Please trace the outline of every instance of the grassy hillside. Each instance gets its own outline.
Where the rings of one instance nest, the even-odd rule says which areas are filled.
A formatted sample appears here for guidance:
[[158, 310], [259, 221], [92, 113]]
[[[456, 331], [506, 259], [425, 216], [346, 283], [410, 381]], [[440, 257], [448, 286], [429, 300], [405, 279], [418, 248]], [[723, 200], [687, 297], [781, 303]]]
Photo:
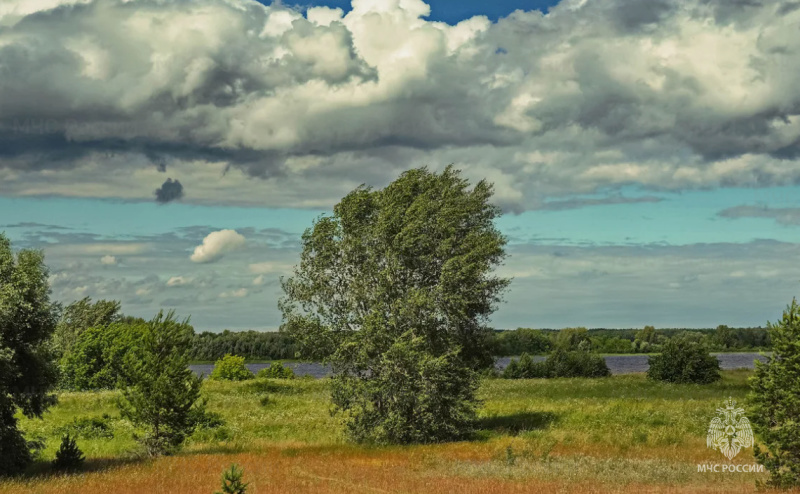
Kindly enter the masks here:
[[[117, 393], [63, 393], [59, 404], [41, 420], [22, 420], [27, 436], [46, 440], [42, 460], [26, 478], [0, 483], [0, 493], [36, 492], [45, 493], [213, 493], [218, 487], [219, 473], [231, 463], [241, 463], [253, 493], [445, 492], [462, 493], [506, 492], [752, 492], [759, 473], [697, 473], [698, 462], [728, 463], [721, 454], [706, 447], [706, 429], [717, 408], [728, 395], [744, 403], [748, 371], [726, 371], [722, 382], [707, 386], [658, 384], [647, 381], [643, 375], [615, 376], [607, 379], [487, 380], [479, 391], [483, 404], [478, 433], [474, 441], [426, 446], [372, 448], [349, 445], [342, 436], [336, 418], [329, 414], [327, 380], [255, 381], [240, 383], [205, 382], [204, 387], [210, 410], [222, 414], [225, 426], [198, 431], [182, 454], [153, 461], [138, 458], [131, 424], [120, 419], [113, 404]], [[87, 473], [70, 476], [52, 475], [44, 461], [52, 459], [62, 433], [80, 417], [96, 417], [95, 426], [84, 424], [78, 444], [87, 454]], [[752, 449], [742, 451], [733, 462], [753, 464]]]

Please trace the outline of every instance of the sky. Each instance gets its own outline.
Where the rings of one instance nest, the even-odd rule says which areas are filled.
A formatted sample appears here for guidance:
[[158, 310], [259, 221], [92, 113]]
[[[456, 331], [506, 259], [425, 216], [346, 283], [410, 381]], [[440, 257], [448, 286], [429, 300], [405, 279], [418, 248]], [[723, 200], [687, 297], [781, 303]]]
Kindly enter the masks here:
[[497, 270], [514, 281], [491, 322], [498, 328], [757, 326], [777, 320], [800, 284], [800, 1], [667, 0], [456, 1], [374, 0], [260, 3], [250, 0], [4, 0], [0, 5], [0, 228], [16, 247], [44, 249], [54, 298], [65, 303], [85, 297], [121, 300], [124, 313], [148, 318], [164, 307], [190, 317], [196, 330], [275, 330], [281, 325], [279, 281], [299, 260], [301, 233], [360, 183], [382, 188], [409, 168], [426, 166], [437, 172], [452, 163], [471, 181], [486, 179], [495, 185], [494, 202], [505, 211], [497, 226], [509, 238], [507, 261]]

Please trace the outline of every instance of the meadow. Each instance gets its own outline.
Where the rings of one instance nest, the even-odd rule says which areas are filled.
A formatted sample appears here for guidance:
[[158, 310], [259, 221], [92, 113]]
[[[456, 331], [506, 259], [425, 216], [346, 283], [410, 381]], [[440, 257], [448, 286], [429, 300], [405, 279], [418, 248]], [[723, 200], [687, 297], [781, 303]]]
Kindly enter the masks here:
[[[212, 493], [219, 489], [219, 474], [233, 462], [243, 466], [252, 493], [397, 493], [646, 492], [692, 492], [725, 493], [754, 492], [756, 480], [765, 480], [765, 473], [698, 473], [697, 463], [730, 463], [719, 452], [706, 448], [706, 429], [717, 408], [730, 396], [746, 406], [748, 370], [724, 371], [722, 381], [709, 385], [676, 385], [648, 381], [643, 374], [621, 375], [598, 379], [484, 380], [480, 389], [481, 407], [477, 433], [472, 441], [430, 445], [381, 447], [356, 446], [345, 441], [338, 419], [330, 414], [328, 379], [265, 380], [259, 379], [238, 383], [205, 381], [203, 391], [211, 411], [220, 414], [226, 424], [198, 430], [179, 454], [150, 461], [137, 454], [136, 430], [120, 417], [114, 405], [117, 391], [60, 393], [58, 403], [42, 419], [20, 420], [26, 435], [46, 442], [39, 461], [24, 477], [0, 482], [0, 493]], [[48, 467], [64, 431], [79, 431], [78, 444], [88, 457], [83, 473], [68, 475], [51, 473]], [[737, 455], [731, 463], [754, 464], [751, 448]]]

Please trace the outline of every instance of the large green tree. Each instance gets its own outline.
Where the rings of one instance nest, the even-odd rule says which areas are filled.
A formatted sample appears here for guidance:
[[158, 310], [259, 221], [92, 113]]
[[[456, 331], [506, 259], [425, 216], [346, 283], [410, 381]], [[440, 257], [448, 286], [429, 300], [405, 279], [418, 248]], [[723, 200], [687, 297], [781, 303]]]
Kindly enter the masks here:
[[50, 392], [57, 379], [57, 371], [49, 344], [58, 316], [58, 307], [49, 300], [48, 272], [42, 252], [33, 250], [22, 250], [15, 254], [7, 237], [0, 233], [0, 476], [17, 473], [26, 467], [31, 460], [28, 444], [18, 429], [15, 414], [19, 409], [28, 417], [40, 416], [55, 400]]
[[794, 299], [777, 324], [768, 324], [768, 330], [772, 343], [772, 353], [765, 364], [757, 360], [755, 373], [751, 382], [753, 390], [751, 401], [753, 405], [749, 414], [760, 443], [755, 445], [755, 454], [759, 462], [763, 464], [771, 474], [770, 483], [775, 486], [788, 488], [800, 486], [800, 307]]
[[491, 332], [487, 323], [509, 281], [491, 273], [503, 261], [505, 240], [493, 223], [501, 211], [490, 203], [493, 186], [482, 180], [473, 186], [450, 166], [439, 175], [424, 168], [407, 171], [384, 189], [376, 190], [361, 185], [334, 207], [333, 215], [321, 217], [303, 234], [301, 259], [292, 277], [281, 281], [286, 295], [279, 303], [284, 315], [284, 329], [296, 338], [307, 355], [326, 358], [334, 370], [334, 403], [347, 419], [349, 431], [356, 439], [383, 442], [428, 442], [455, 438], [468, 431], [474, 408], [475, 370], [492, 365]]

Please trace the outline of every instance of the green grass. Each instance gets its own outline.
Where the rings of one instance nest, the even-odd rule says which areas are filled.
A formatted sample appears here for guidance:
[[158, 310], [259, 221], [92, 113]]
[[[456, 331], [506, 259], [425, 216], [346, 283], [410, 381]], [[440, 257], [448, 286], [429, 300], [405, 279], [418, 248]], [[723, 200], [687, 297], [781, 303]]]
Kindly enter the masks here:
[[[680, 385], [650, 382], [640, 374], [623, 375], [602, 379], [509, 380], [493, 379], [484, 381], [479, 391], [481, 406], [478, 438], [484, 440], [523, 435], [539, 440], [550, 439], [567, 444], [581, 444], [622, 448], [646, 445], [656, 446], [693, 444], [704, 441], [706, 428], [717, 407], [729, 396], [743, 402], [748, 390], [746, 379], [750, 371], [723, 371], [723, 381], [710, 385]], [[222, 431], [201, 431], [193, 442], [216, 442], [232, 444], [254, 441], [320, 444], [338, 444], [344, 442], [339, 421], [330, 415], [328, 379], [269, 380], [256, 379], [238, 383], [205, 380], [202, 393], [208, 400], [208, 409], [220, 413], [226, 422]], [[134, 429], [127, 421], [120, 419], [115, 404], [118, 392], [60, 393], [58, 404], [45, 414], [44, 420], [21, 418], [21, 426], [29, 437], [47, 439], [46, 457], [54, 452], [60, 440], [58, 430], [78, 418], [110, 416], [109, 424], [114, 432], [114, 439], [97, 438], [81, 439], [80, 444], [89, 457], [116, 456], [135, 448]], [[264, 395], [268, 403], [262, 405]]]
[[[696, 473], [697, 462], [728, 462], [721, 454], [705, 447], [707, 425], [722, 402], [730, 396], [746, 406], [749, 370], [724, 371], [722, 381], [711, 385], [675, 385], [648, 381], [642, 373], [597, 379], [510, 380], [486, 379], [479, 390], [481, 404], [477, 435], [473, 441], [443, 445], [385, 448], [378, 451], [419, 460], [418, 475], [438, 475], [450, 478], [537, 479], [541, 481], [635, 483], [659, 485], [724, 483], [736, 486], [752, 486], [757, 475], [719, 476]], [[344, 452], [366, 450], [346, 443], [338, 418], [330, 415], [329, 381], [309, 379], [279, 380], [256, 379], [240, 383], [205, 381], [202, 389], [210, 410], [221, 414], [226, 424], [218, 429], [198, 431], [190, 440], [184, 454], [266, 454], [278, 448], [282, 457], [302, 456], [304, 451]], [[47, 441], [42, 460], [51, 460], [60, 441], [59, 431], [77, 418], [110, 416], [106, 420], [113, 431], [114, 438], [78, 438], [78, 444], [89, 459], [105, 461], [130, 458], [138, 450], [132, 425], [119, 417], [115, 404], [117, 392], [60, 393], [59, 403], [45, 415], [44, 420], [21, 418], [21, 426], [29, 437]], [[734, 461], [753, 464], [752, 450], [743, 451]], [[516, 459], [511, 465], [505, 453], [510, 446]]]

